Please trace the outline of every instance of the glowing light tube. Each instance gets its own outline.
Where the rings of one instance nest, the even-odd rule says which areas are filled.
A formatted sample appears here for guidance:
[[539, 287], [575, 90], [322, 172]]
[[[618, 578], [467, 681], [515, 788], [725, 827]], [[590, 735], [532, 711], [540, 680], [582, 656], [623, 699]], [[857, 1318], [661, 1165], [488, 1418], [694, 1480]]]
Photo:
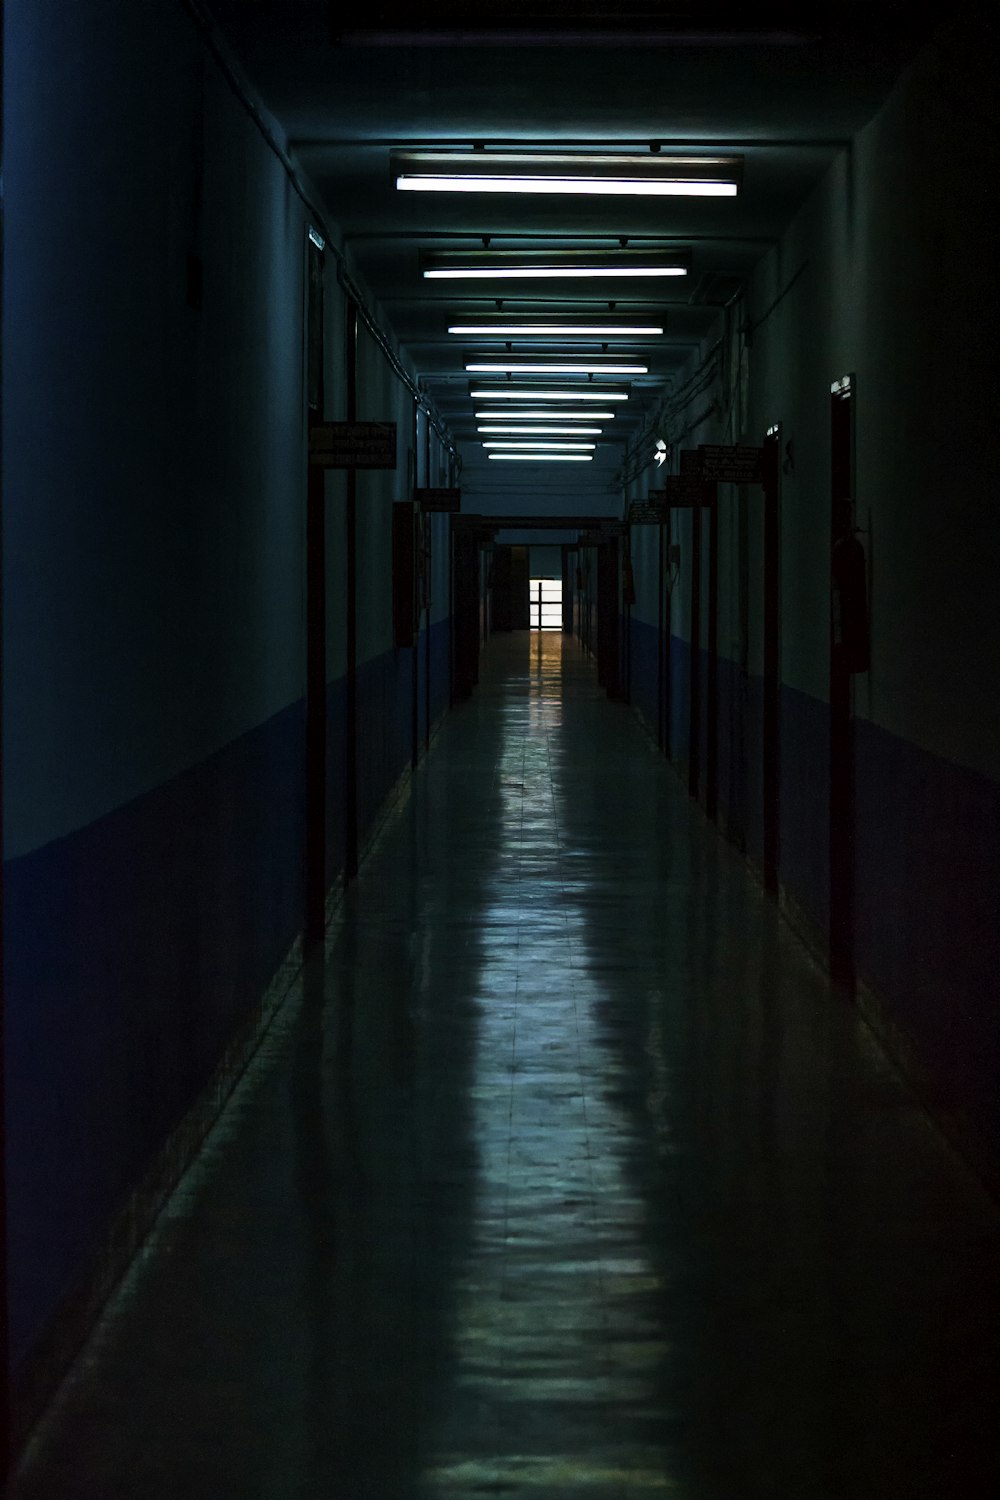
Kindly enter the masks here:
[[602, 428], [587, 426], [556, 426], [534, 425], [481, 425], [477, 429], [480, 434], [496, 436], [500, 435], [511, 436], [521, 435], [530, 436], [598, 436], [602, 435]]
[[472, 399], [536, 401], [587, 401], [592, 400], [613, 402], [628, 400], [628, 392], [621, 392], [564, 388], [560, 390], [538, 389], [511, 386], [508, 390], [502, 387], [469, 390]]
[[547, 461], [563, 462], [578, 461], [592, 461], [593, 454], [571, 453], [526, 453], [490, 452], [487, 457], [491, 460], [524, 461], [540, 462]]
[[487, 440], [482, 445], [485, 449], [508, 450], [560, 451], [568, 452], [575, 451], [592, 451], [596, 449], [596, 444], [591, 442], [584, 442], [580, 443], [556, 441], [525, 441]]
[[429, 267], [422, 272], [425, 279], [567, 279], [679, 277], [687, 275], [687, 268], [675, 265], [601, 265], [596, 263], [564, 266], [542, 264], [519, 266], [503, 266], [491, 267], [479, 266]]
[[582, 361], [553, 361], [537, 360], [527, 361], [466, 362], [465, 369], [470, 373], [560, 374], [564, 373], [581, 374], [648, 374], [648, 366], [640, 363], [597, 363]]
[[571, 411], [555, 409], [542, 409], [526, 410], [518, 408], [506, 409], [499, 408], [494, 410], [483, 410], [474, 412], [476, 420], [533, 421], [557, 419], [561, 422], [566, 421], [578, 421], [613, 420], [616, 414], [611, 411]]
[[736, 197], [738, 189], [735, 182], [703, 180], [664, 180], [659, 182], [622, 178], [589, 179], [581, 177], [484, 177], [462, 176], [415, 177], [402, 175], [396, 178], [396, 189], [402, 191], [490, 193], [499, 194]]
[[447, 330], [450, 335], [490, 335], [500, 338], [508, 338], [534, 335], [607, 338], [637, 336], [658, 336], [664, 334], [664, 328], [659, 326], [645, 326], [562, 324], [485, 324], [481, 325], [452, 325]]

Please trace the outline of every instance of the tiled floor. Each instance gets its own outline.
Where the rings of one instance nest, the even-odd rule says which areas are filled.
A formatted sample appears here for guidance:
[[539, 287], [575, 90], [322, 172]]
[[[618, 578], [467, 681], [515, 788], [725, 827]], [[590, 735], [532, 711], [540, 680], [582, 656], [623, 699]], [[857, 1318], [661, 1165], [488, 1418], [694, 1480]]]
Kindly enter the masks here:
[[627, 710], [604, 699], [583, 656], [560, 636], [494, 642], [476, 700], [455, 712], [337, 920], [326, 963], [284, 1013], [203, 1158], [184, 1184], [41, 1432], [13, 1495], [30, 1500], [410, 1500], [504, 1495], [533, 1500], [634, 1500], [648, 1492], [692, 1500], [985, 1500], [1000, 1492], [1000, 1220], [726, 846], [712, 833]]

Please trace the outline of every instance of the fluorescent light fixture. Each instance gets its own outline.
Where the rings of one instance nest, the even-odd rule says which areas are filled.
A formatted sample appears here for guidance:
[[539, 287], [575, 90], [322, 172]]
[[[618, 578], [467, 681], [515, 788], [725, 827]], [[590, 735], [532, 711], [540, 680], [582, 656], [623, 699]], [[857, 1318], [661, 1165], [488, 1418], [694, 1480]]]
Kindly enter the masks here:
[[490, 460], [523, 461], [535, 462], [552, 461], [561, 462], [592, 461], [593, 455], [581, 453], [527, 453], [491, 452], [487, 455]]
[[321, 251], [325, 250], [325, 239], [315, 227], [310, 226], [308, 230], [308, 238], [315, 247]]
[[456, 151], [444, 150], [391, 151], [390, 164], [399, 191], [586, 195], [736, 197], [742, 178], [742, 158], [736, 156], [651, 153], [588, 153]]
[[688, 274], [690, 256], [683, 251], [625, 249], [613, 250], [570, 250], [503, 251], [486, 250], [425, 252], [421, 254], [420, 266], [423, 277], [433, 279], [580, 279], [681, 277]]
[[523, 360], [499, 359], [492, 361], [470, 361], [465, 363], [465, 370], [470, 373], [502, 374], [506, 373], [525, 374], [648, 374], [648, 366], [640, 363], [599, 363], [589, 360], [572, 361], [568, 360]]
[[483, 410], [474, 412], [477, 420], [531, 421], [557, 419], [561, 422], [612, 420], [616, 414], [611, 411], [569, 411], [556, 408], [546, 409], [524, 410], [516, 407], [512, 409]]
[[498, 324], [460, 325], [450, 326], [447, 331], [450, 335], [491, 336], [499, 338], [529, 337], [533, 336], [586, 337], [605, 339], [636, 336], [660, 336], [665, 332], [662, 326], [584, 324]]
[[556, 390], [526, 386], [518, 387], [513, 385], [509, 387], [471, 388], [469, 394], [474, 399], [532, 401], [595, 401], [612, 402], [628, 400], [628, 392], [587, 387], [571, 388]]
[[507, 450], [518, 450], [571, 452], [594, 451], [597, 445], [592, 442], [571, 442], [538, 440], [524, 441], [491, 440], [482, 443], [484, 449]]
[[480, 424], [476, 430], [481, 434], [497, 436], [501, 435], [512, 436], [521, 434], [537, 436], [569, 436], [573, 435], [590, 436], [600, 436], [603, 428], [590, 426], [530, 425], [504, 425]]

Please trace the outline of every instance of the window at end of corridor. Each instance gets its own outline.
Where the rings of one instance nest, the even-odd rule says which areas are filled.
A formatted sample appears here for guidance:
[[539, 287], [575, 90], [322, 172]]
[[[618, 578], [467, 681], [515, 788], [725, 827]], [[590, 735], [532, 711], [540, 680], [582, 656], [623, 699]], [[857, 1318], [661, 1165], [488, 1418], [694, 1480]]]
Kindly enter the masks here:
[[531, 578], [530, 583], [530, 629], [535, 630], [562, 630], [562, 579], [540, 578]]

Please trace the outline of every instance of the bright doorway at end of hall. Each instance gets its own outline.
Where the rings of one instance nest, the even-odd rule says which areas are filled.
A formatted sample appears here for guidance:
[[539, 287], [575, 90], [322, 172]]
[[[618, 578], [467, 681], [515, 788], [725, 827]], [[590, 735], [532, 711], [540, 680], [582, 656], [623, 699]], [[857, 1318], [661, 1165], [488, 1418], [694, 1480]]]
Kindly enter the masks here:
[[531, 577], [529, 585], [529, 614], [531, 630], [553, 631], [562, 629], [562, 579]]
[[562, 608], [562, 553], [559, 547], [535, 544], [529, 548], [529, 622], [531, 631], [560, 631], [563, 625]]

